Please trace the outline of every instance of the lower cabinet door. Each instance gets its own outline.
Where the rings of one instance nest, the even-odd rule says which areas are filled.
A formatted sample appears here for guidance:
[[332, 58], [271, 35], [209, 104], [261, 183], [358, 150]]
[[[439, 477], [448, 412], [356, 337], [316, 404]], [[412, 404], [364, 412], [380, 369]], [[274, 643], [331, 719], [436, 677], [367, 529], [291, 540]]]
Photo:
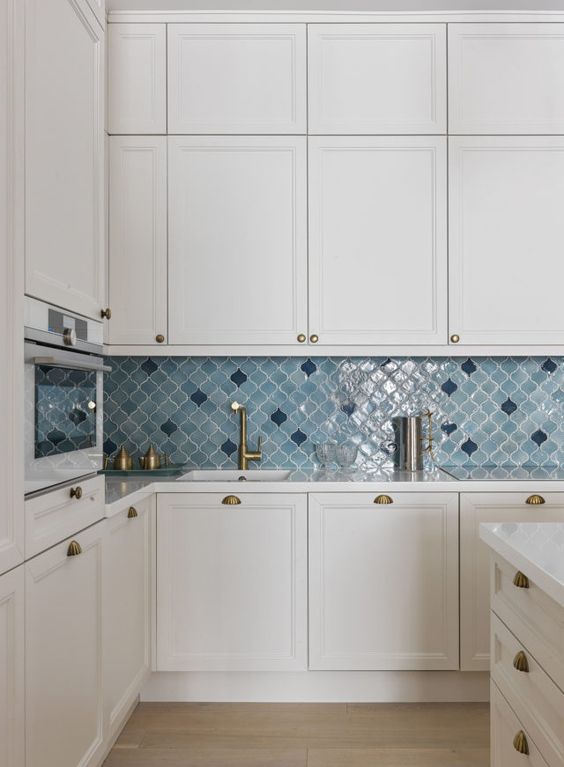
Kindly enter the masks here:
[[362, 493], [331, 493], [310, 495], [309, 505], [309, 656], [311, 669], [355, 670], [416, 670], [457, 669], [459, 665], [458, 562], [458, 496], [454, 493], [425, 493], [376, 494]]
[[162, 671], [305, 670], [307, 666], [306, 634], [307, 630], [307, 500], [304, 494], [237, 493], [229, 495], [214, 493], [159, 494], [157, 505], [157, 669]]
[[[495, 684], [491, 681], [491, 693], [490, 697], [491, 717], [491, 767], [533, 767], [548, 767], [547, 763], [530, 737], [524, 730], [518, 718]], [[519, 749], [526, 748], [526, 753], [522, 753]]]
[[483, 523], [506, 522], [564, 522], [564, 493], [502, 493], [463, 493], [460, 497], [460, 600], [461, 618], [460, 623], [461, 669], [469, 671], [489, 671], [490, 665], [490, 549], [479, 539], [479, 525]]
[[103, 552], [106, 522], [102, 521], [75, 536], [59, 544], [26, 563], [26, 767], [85, 767], [98, 764], [103, 744], [102, 707], [102, 598]]
[[151, 535], [154, 499], [152, 497], [130, 507], [108, 521], [108, 534], [107, 538], [104, 575], [104, 688], [105, 730], [107, 738], [112, 739], [123, 724], [125, 717], [140, 691], [150, 671], [150, 657]]
[[24, 566], [22, 565], [0, 577], [0, 766], [5, 767], [24, 767], [24, 582]]

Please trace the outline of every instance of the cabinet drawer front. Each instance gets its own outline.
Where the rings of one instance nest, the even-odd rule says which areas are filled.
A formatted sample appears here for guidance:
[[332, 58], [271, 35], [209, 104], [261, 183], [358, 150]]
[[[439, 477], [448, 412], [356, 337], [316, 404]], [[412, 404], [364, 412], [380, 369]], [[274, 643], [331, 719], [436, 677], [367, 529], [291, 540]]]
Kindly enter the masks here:
[[523, 646], [494, 613], [492, 615], [492, 660], [491, 673], [493, 679], [551, 765], [564, 766], [564, 693], [555, 684], [540, 666], [528, 649]]
[[[491, 731], [492, 735], [491, 750], [491, 763], [492, 767], [536, 767], [547, 767], [547, 763], [542, 756], [539, 750], [508, 703], [495, 684], [491, 682]], [[527, 757], [517, 751], [513, 745], [514, 738], [520, 731], [524, 732], [527, 741], [529, 753]]]
[[[78, 531], [83, 529], [104, 517], [104, 501], [105, 489], [103, 476], [97, 476], [90, 479], [80, 480], [73, 484], [26, 501], [25, 506], [25, 544], [26, 558], [33, 556]], [[79, 487], [81, 491], [81, 498], [71, 496], [71, 491], [76, 491]]]
[[549, 597], [529, 579], [529, 588], [520, 588], [513, 584], [517, 569], [498, 556], [494, 556], [491, 571], [492, 610], [534, 655], [535, 659], [563, 691], [564, 689], [564, 663], [562, 659], [562, 649], [564, 645], [564, 609]]

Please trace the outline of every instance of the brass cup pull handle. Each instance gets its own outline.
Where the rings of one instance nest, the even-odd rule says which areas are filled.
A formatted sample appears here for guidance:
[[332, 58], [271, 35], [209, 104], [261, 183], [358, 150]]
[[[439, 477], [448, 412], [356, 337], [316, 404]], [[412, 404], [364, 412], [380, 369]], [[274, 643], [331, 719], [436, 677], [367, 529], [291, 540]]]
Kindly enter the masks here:
[[240, 498], [234, 495], [228, 495], [220, 502], [224, 505], [239, 505], [242, 503], [241, 502]]
[[518, 588], [528, 589], [530, 585], [528, 577], [521, 572], [522, 571], [517, 571], [514, 577], [513, 581], [513, 585]]
[[521, 729], [515, 736], [513, 740], [513, 746], [516, 751], [520, 753], [525, 755], [529, 755], [529, 750], [528, 741], [526, 735]]
[[525, 673], [529, 673], [529, 665], [527, 657], [524, 651], [519, 651], [515, 656], [513, 662], [513, 666], [517, 671]]
[[131, 506], [129, 508], [127, 518], [132, 519], [138, 517], [138, 513], [135, 507]]
[[381, 494], [376, 497], [373, 502], [374, 504], [383, 505], [388, 505], [393, 503], [393, 500], [389, 495], [385, 494]]
[[71, 488], [70, 491], [70, 497], [79, 500], [83, 497], [82, 496], [83, 492], [81, 487], [77, 486], [76, 488]]
[[526, 499], [525, 503], [528, 505], [541, 505], [546, 503], [545, 499], [540, 495], [536, 494], [532, 494]]
[[102, 309], [100, 313], [102, 319], [106, 319], [110, 320], [112, 315], [112, 313], [111, 308], [107, 307], [109, 308]]
[[80, 545], [76, 540], [72, 540], [69, 544], [67, 551], [67, 556], [70, 557], [79, 555], [82, 553], [82, 549]]

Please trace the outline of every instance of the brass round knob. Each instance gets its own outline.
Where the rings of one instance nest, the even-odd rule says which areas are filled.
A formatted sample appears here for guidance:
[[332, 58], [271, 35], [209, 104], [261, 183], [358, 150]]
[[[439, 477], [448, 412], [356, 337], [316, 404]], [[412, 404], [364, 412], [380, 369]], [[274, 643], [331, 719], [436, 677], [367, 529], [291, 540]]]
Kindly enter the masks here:
[[453, 343], [459, 343], [460, 339], [459, 335], [455, 334], [454, 334], [450, 336], [450, 341]]
[[297, 341], [300, 343], [304, 343], [307, 339], [305, 334], [299, 334], [297, 337]]
[[519, 651], [515, 656], [513, 662], [513, 666], [516, 670], [521, 672], [528, 673], [529, 671], [529, 667], [528, 660], [524, 651]]
[[318, 335], [314, 334], [313, 334], [311, 335], [310, 336], [310, 342], [315, 344], [316, 343], [320, 340], [319, 339]]
[[79, 500], [82, 498], [82, 489], [79, 485], [75, 488], [71, 488], [70, 491], [70, 497]]
[[224, 505], [240, 505], [241, 501], [237, 496], [233, 495], [229, 495], [225, 497], [224, 497], [222, 501], [220, 502]]
[[163, 343], [165, 340], [165, 336], [161, 334], [157, 334], [155, 339], [157, 343]]
[[528, 589], [530, 585], [528, 577], [521, 572], [522, 571], [517, 571], [514, 577], [513, 581], [513, 585], [518, 588]]
[[384, 494], [380, 494], [382, 495], [378, 495], [374, 500], [373, 503], [381, 505], [388, 505], [393, 503], [393, 499], [388, 495]]
[[69, 545], [67, 551], [67, 556], [70, 557], [79, 555], [82, 553], [82, 549], [80, 545], [76, 540], [72, 540]]
[[138, 517], [138, 513], [135, 507], [131, 506], [128, 511], [128, 518], [130, 519]]
[[112, 315], [112, 313], [111, 308], [108, 307], [100, 311], [101, 318], [110, 320]]
[[513, 742], [513, 746], [516, 751], [520, 753], [525, 755], [529, 755], [529, 748], [527, 739], [525, 734], [521, 729], [515, 736]]
[[537, 494], [533, 494], [526, 499], [526, 504], [531, 505], [541, 505], [546, 503], [545, 499], [541, 496]]

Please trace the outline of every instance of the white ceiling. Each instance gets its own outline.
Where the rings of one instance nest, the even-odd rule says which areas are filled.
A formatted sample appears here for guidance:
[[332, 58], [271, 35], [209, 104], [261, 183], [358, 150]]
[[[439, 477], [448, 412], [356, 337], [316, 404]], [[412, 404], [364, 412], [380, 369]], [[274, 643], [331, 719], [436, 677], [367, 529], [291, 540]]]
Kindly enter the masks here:
[[524, 10], [528, 11], [549, 10], [564, 10], [564, 0], [106, 0], [108, 8], [112, 10], [199, 10], [203, 11], [216, 10], [306, 10], [380, 11], [472, 10]]

